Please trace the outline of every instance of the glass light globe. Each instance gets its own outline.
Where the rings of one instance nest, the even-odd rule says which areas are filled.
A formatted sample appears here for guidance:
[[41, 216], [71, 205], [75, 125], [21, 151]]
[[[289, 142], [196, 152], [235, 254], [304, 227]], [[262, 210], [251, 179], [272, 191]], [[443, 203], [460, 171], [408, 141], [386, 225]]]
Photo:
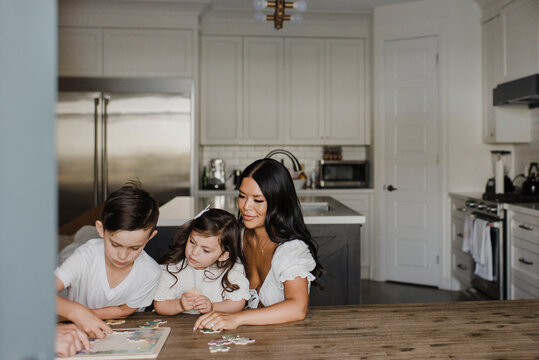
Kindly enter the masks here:
[[293, 7], [298, 11], [303, 12], [307, 10], [307, 4], [306, 0], [296, 0], [298, 1], [294, 2]]
[[253, 7], [257, 10], [261, 10], [267, 7], [267, 1], [263, 0], [253, 0]]
[[298, 13], [299, 14], [294, 14], [290, 16], [290, 20], [294, 23], [299, 24], [303, 22], [303, 15]]
[[261, 12], [257, 12], [254, 14], [254, 18], [256, 22], [264, 22], [266, 19], [266, 15]]

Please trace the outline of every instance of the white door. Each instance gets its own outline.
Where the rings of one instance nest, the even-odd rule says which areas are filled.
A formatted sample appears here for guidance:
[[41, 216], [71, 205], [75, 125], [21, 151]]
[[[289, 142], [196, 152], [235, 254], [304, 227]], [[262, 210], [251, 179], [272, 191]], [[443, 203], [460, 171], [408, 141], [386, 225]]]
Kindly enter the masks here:
[[430, 36], [406, 39], [386, 41], [384, 45], [384, 78], [385, 94], [384, 99], [385, 129], [386, 179], [384, 188], [386, 235], [386, 280], [438, 286], [439, 282], [439, 263], [438, 250], [441, 246], [442, 237], [439, 230], [439, 219], [441, 214], [437, 201], [437, 192], [440, 188], [437, 163], [439, 143], [438, 88], [438, 68], [437, 64], [438, 40], [436, 36]]

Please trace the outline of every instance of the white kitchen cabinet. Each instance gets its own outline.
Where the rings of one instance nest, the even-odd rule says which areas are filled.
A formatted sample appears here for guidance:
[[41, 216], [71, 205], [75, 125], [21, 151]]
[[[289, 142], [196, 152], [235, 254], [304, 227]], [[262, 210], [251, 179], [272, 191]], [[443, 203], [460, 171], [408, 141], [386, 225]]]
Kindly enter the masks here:
[[452, 195], [451, 198], [451, 254], [451, 271], [454, 279], [458, 281], [460, 289], [466, 289], [470, 287], [473, 273], [473, 261], [471, 255], [462, 251], [462, 246], [464, 235], [464, 220], [468, 213], [465, 203], [466, 199]]
[[283, 70], [284, 66], [283, 55], [283, 39], [271, 37], [243, 37], [243, 59], [244, 63], [243, 82], [243, 107], [244, 129], [243, 144], [282, 144], [284, 137], [283, 104]]
[[502, 81], [505, 82], [537, 73], [539, 69], [539, 59], [538, 55], [539, 37], [539, 27], [538, 4], [538, 0], [516, 0], [501, 8], [500, 15], [503, 26], [503, 37], [501, 40], [505, 46], [504, 51], [504, 68]]
[[324, 97], [324, 40], [320, 39], [291, 38], [285, 40], [285, 129], [286, 144], [312, 144], [317, 142], [323, 145], [325, 136]]
[[325, 85], [326, 90], [325, 99], [325, 115], [326, 119], [325, 126], [325, 143], [340, 145], [358, 145], [369, 144], [366, 97], [366, 61], [365, 42], [362, 38], [358, 40], [342, 39], [331, 39], [326, 41], [325, 54], [326, 58]]
[[[327, 144], [350, 145], [369, 145], [369, 131], [366, 86], [366, 55], [364, 39], [333, 39], [286, 37], [218, 36], [203, 36], [201, 57], [202, 67], [201, 100], [203, 105], [201, 111], [202, 126], [201, 144], [258, 144], [273, 145], [292, 144], [316, 145]], [[242, 57], [237, 56], [238, 41], [242, 41]], [[225, 49], [218, 41], [231, 45], [234, 49]], [[230, 92], [218, 100], [217, 93]], [[233, 103], [224, 104], [226, 98]], [[242, 107], [242, 113], [238, 113], [238, 106]], [[218, 47], [222, 49], [223, 54], [219, 55]], [[239, 106], [236, 96], [240, 96]], [[240, 75], [238, 67], [243, 68]], [[227, 71], [226, 75], [217, 73]], [[225, 64], [220, 63], [221, 57]]]
[[508, 296], [510, 300], [529, 298], [539, 298], [539, 214], [533, 215], [529, 212], [520, 211], [517, 206], [511, 206], [508, 212], [508, 225], [509, 229], [508, 244]]
[[201, 144], [237, 144], [242, 142], [243, 136], [243, 130], [242, 73], [243, 69], [242, 62], [242, 38], [235, 36], [204, 36], [201, 40]]
[[369, 143], [366, 98], [366, 56], [364, 39], [311, 39], [294, 38], [285, 40], [285, 94], [286, 144], [313, 144], [364, 145]]
[[[530, 141], [531, 114], [526, 105], [511, 105], [493, 106], [492, 90], [501, 83], [537, 73], [539, 69], [538, 47], [539, 43], [539, 21], [537, 0], [494, 1], [497, 8], [483, 24], [483, 139], [485, 143], [518, 143]], [[492, 5], [487, 11], [492, 12]]]
[[125, 76], [129, 77], [152, 76], [193, 76], [194, 55], [193, 50], [193, 32], [189, 30], [149, 29], [119, 29], [97, 28], [59, 27], [59, 64], [58, 71], [60, 76]]
[[104, 29], [104, 76], [192, 76], [193, 50], [192, 30], [148, 29]]
[[103, 76], [103, 30], [100, 28], [81, 28], [59, 27], [58, 34], [58, 74], [61, 76]]

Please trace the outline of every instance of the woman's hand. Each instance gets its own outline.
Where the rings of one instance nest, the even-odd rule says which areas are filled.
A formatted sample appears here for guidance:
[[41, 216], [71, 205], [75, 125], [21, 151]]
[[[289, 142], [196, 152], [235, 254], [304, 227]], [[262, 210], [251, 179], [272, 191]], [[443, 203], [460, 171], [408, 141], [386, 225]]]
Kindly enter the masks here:
[[203, 295], [199, 295], [201, 296], [196, 297], [193, 302], [193, 308], [197, 310], [202, 314], [205, 314], [213, 310], [213, 306], [211, 300], [207, 297]]
[[241, 325], [239, 319], [241, 313], [233, 313], [235, 314], [212, 311], [208, 313], [200, 316], [196, 321], [193, 328], [194, 330], [199, 329], [205, 329], [203, 328], [214, 330], [230, 329], [234, 329]]
[[73, 324], [61, 324], [57, 326], [55, 345], [55, 351], [58, 357], [63, 357], [72, 356], [83, 349], [83, 348], [88, 351], [90, 350], [90, 346], [89, 341], [87, 335]]

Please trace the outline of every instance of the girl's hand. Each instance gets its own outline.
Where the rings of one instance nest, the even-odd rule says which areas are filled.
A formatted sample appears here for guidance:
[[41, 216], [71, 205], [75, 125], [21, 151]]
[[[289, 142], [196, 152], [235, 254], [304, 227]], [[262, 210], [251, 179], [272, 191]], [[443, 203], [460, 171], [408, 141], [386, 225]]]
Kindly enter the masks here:
[[213, 330], [230, 329], [235, 329], [240, 325], [239, 318], [240, 313], [233, 313], [235, 314], [212, 311], [208, 313], [200, 316], [196, 321], [194, 325], [194, 330], [199, 329], [204, 329], [204, 328]]
[[194, 299], [193, 306], [194, 304], [194, 309], [198, 310], [200, 313], [204, 314], [209, 312], [213, 310], [213, 306], [211, 300], [207, 297], [203, 295], [200, 295]]
[[194, 307], [194, 301], [196, 297], [196, 295], [195, 295], [190, 292], [187, 292], [183, 293], [180, 299], [180, 303], [184, 311], [192, 310]]

